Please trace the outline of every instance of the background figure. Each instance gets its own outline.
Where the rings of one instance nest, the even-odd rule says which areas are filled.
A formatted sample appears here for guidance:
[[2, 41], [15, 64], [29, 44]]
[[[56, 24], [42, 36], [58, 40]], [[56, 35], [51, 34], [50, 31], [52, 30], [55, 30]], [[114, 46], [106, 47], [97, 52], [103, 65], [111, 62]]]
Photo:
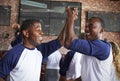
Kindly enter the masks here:
[[47, 62], [47, 58], [44, 58], [42, 61], [41, 70], [41, 74], [40, 81], [45, 81], [45, 79], [46, 67], [47, 63], [45, 62]]
[[115, 61], [115, 57], [120, 54], [120, 49], [117, 43], [115, 42], [110, 42], [111, 46], [112, 44], [112, 49], [113, 59], [113, 63]]
[[120, 49], [117, 43], [113, 42], [110, 42], [112, 46], [112, 50], [113, 58], [113, 65], [112, 72], [111, 81], [120, 81]]
[[60, 60], [62, 56], [62, 55], [59, 50], [58, 50], [54, 52], [49, 56], [48, 57], [46, 68], [45, 79], [45, 81], [58, 81], [59, 79], [59, 75], [60, 77], [59, 72], [59, 67], [60, 69], [59, 64]]
[[15, 22], [12, 26], [12, 28], [14, 31], [14, 36], [18, 35], [20, 32], [20, 25], [16, 23]]
[[82, 81], [80, 80], [81, 72], [81, 54], [77, 52], [76, 51], [73, 57], [71, 63], [70, 61], [70, 65], [68, 71], [66, 73], [66, 77], [68, 81], [72, 80], [77, 81]]
[[65, 80], [70, 81], [82, 81], [80, 80], [81, 72], [81, 62], [80, 64], [81, 58], [81, 54], [77, 52], [71, 51], [69, 51], [66, 55], [64, 60], [60, 68], [60, 80], [58, 81], [67, 81]]
[[22, 36], [20, 30], [20, 25], [18, 24], [13, 24], [12, 28], [14, 29], [14, 39], [11, 43], [11, 45], [12, 47], [18, 44], [22, 43]]
[[8, 46], [8, 50], [15, 46], [16, 45], [22, 43], [22, 35], [20, 33], [20, 25], [16, 23], [12, 25], [12, 28], [14, 32], [14, 38], [11, 42], [9, 48]]
[[118, 55], [116, 55], [115, 60], [115, 68], [116, 72], [115, 70], [117, 76], [117, 80], [115, 80], [115, 81], [119, 80], [117, 81], [120, 81], [120, 54]]

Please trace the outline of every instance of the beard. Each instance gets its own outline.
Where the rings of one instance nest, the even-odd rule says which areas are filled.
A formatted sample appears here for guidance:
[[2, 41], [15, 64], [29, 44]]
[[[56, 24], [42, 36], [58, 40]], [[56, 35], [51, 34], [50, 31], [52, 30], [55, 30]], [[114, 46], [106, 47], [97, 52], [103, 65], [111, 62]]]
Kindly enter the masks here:
[[29, 41], [31, 45], [35, 46], [35, 47], [39, 45], [41, 43], [38, 43], [38, 42], [34, 40], [31, 40]]

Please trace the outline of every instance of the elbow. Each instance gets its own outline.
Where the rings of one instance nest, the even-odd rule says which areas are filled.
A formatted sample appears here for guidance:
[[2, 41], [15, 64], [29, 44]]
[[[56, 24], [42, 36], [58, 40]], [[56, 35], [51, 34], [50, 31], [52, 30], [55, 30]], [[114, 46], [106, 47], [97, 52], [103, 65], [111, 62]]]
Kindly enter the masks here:
[[68, 48], [70, 45], [73, 39], [66, 39], [64, 42], [64, 47]]
[[70, 45], [70, 41], [65, 41], [64, 43], [64, 47], [68, 48]]
[[74, 39], [79, 39], [76, 37], [74, 37], [70, 39], [65, 39], [64, 43], [64, 47], [69, 48], [70, 46], [70, 45]]
[[64, 40], [60, 40], [58, 39], [59, 42], [61, 46], [64, 46]]

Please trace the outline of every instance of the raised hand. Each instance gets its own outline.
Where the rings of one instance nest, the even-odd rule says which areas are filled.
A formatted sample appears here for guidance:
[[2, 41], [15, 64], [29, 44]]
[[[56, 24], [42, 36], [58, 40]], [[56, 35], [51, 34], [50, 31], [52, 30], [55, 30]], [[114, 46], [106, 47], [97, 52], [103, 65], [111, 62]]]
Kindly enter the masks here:
[[78, 18], [78, 8], [77, 7], [73, 8], [68, 6], [67, 8], [66, 6], [67, 18], [71, 18], [75, 20], [79, 19]]

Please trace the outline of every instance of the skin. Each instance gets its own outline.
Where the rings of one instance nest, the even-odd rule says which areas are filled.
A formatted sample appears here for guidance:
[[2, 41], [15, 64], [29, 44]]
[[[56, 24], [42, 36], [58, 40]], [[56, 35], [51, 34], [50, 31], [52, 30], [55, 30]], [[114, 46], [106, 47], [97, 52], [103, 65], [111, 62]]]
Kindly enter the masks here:
[[[96, 18], [91, 18], [87, 21], [85, 29], [86, 37], [87, 40], [92, 40], [101, 39], [102, 34], [104, 30], [101, 24], [100, 19], [95, 17]], [[64, 43], [65, 47], [69, 47], [69, 46], [72, 41], [73, 40], [77, 38], [76, 34], [75, 36], [74, 27], [74, 22], [77, 18], [78, 14], [77, 15], [78, 11], [76, 7], [72, 12], [69, 7], [66, 9], [68, 18], [67, 17], [67, 22], [66, 31], [65, 29], [66, 34]]]
[[[41, 44], [43, 38], [43, 34], [44, 34], [42, 30], [42, 28], [40, 23], [36, 22], [37, 23], [34, 23], [33, 27], [29, 28], [31, 29], [25, 30], [23, 32], [22, 31], [24, 40], [23, 43], [24, 45], [29, 48], [34, 48], [38, 45]], [[63, 34], [64, 31], [62, 30], [57, 39], [59, 40], [60, 43], [61, 41], [61, 46], [63, 44], [64, 34], [63, 36], [64, 32]]]
[[67, 81], [65, 76], [60, 76], [59, 81]]
[[31, 28], [27, 30], [23, 30], [23, 33], [22, 31], [24, 38], [23, 44], [27, 47], [30, 48], [35, 48], [39, 43], [40, 45], [43, 38], [42, 35], [43, 37], [43, 33], [42, 28], [40, 23], [34, 23], [33, 27], [31, 27]]
[[4, 79], [0, 78], [0, 81], [6, 81]]
[[[23, 40], [23, 45], [28, 48], [34, 48], [38, 45], [41, 44], [43, 37], [43, 33], [42, 28], [40, 23], [36, 21], [37, 22], [35, 22], [29, 26], [32, 26], [23, 30], [22, 30], [21, 34], [22, 32]], [[59, 35], [57, 39], [61, 42], [63, 42], [63, 37], [64, 37], [62, 32], [64, 31], [62, 31]], [[4, 81], [4, 79], [2, 78], [0, 78], [0, 81]]]
[[[67, 49], [68, 48], [73, 40], [77, 38], [76, 34], [75, 36], [74, 27], [74, 22], [78, 17], [78, 12], [77, 8], [75, 8], [71, 11], [70, 7], [67, 7], [66, 9], [67, 15], [67, 19], [65, 29], [64, 27], [65, 31], [64, 29], [65, 35], [64, 45]], [[102, 26], [99, 18], [91, 18], [87, 21], [85, 29], [86, 37], [87, 40], [92, 40], [101, 39], [102, 34], [104, 30]], [[59, 80], [60, 81], [66, 81], [66, 80], [65, 76], [61, 76]]]
[[78, 9], [76, 8], [75, 7], [72, 11], [69, 6], [68, 8], [67, 6], [66, 10], [67, 14], [67, 22], [66, 20], [67, 26], [66, 24], [65, 28], [64, 32], [65, 30], [65, 35], [64, 46], [67, 47], [70, 45], [71, 41], [77, 37], [75, 34], [74, 30], [73, 32], [74, 28], [74, 22], [77, 18], [78, 20]]
[[[76, 37], [75, 33], [74, 32], [73, 30], [72, 32], [73, 28], [73, 27], [71, 27], [72, 26], [73, 26], [74, 23], [74, 20], [78, 19], [78, 15], [77, 17], [78, 13], [78, 12], [77, 8], [75, 8], [71, 10], [71, 8], [69, 7], [66, 8], [68, 19], [67, 17], [65, 25], [61, 33], [63, 34], [61, 36], [62, 40], [61, 45], [65, 45], [63, 46], [68, 45], [68, 41], [69, 43], [72, 39], [73, 41], [72, 37]], [[67, 80], [65, 76], [60, 76], [60, 77], [59, 81], [70, 81], [72, 80]], [[69, 25], [71, 28], [69, 28], [68, 29]], [[72, 34], [69, 36], [67, 35]], [[69, 13], [70, 11], [70, 15]], [[72, 16], [72, 14], [73, 14], [73, 15]], [[67, 31], [66, 32], [66, 30], [67, 30]]]
[[[43, 33], [42, 28], [40, 23], [37, 22], [35, 23], [34, 24], [30, 29], [27, 29], [22, 31], [23, 37], [23, 45], [28, 48], [35, 48], [39, 43], [40, 45], [43, 38], [42, 35], [43, 37]], [[2, 78], [0, 78], [0, 81], [6, 81]]]
[[92, 18], [90, 19], [89, 19], [87, 23], [85, 28], [86, 38], [88, 40], [94, 40], [102, 38], [101, 37], [101, 33], [103, 32], [103, 28], [102, 27], [99, 19], [97, 18]]

